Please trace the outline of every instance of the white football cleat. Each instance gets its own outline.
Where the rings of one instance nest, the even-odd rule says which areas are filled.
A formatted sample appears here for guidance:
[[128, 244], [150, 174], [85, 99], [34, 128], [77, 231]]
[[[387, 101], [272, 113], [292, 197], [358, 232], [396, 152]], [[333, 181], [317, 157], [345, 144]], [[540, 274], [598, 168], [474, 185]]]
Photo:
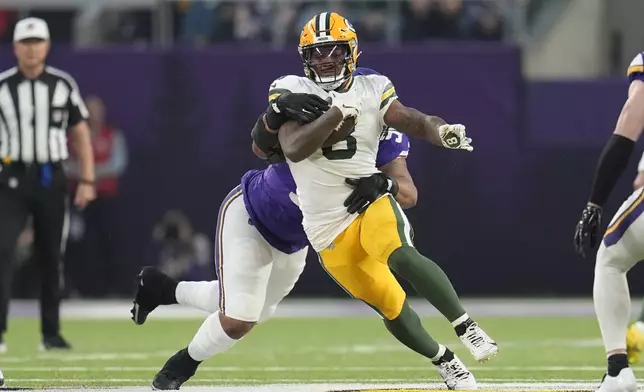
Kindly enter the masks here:
[[458, 337], [470, 351], [475, 360], [479, 362], [484, 362], [498, 353], [498, 346], [495, 341], [480, 328], [476, 322], [472, 322], [467, 328], [464, 334]]
[[478, 388], [475, 378], [458, 357], [454, 354], [454, 358], [448, 362], [444, 362], [438, 365], [435, 365], [439, 373], [450, 390], [474, 390]]
[[597, 391], [598, 392], [637, 392], [637, 382], [631, 367], [627, 367], [622, 369], [616, 377], [612, 377], [607, 374], [606, 373]]
[[0, 342], [0, 354], [6, 353], [7, 351], [7, 346], [4, 342]]

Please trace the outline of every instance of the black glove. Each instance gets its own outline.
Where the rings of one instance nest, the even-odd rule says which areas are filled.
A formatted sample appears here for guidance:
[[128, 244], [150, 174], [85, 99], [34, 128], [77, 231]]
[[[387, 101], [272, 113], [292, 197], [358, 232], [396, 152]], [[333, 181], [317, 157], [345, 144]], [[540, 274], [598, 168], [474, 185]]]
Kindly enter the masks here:
[[357, 212], [360, 214], [366, 210], [370, 204], [377, 200], [381, 196], [386, 193], [391, 193], [394, 197], [398, 192], [398, 185], [396, 181], [383, 173], [377, 173], [367, 177], [363, 177], [358, 179], [350, 178], [345, 179], [346, 183], [354, 187], [353, 191], [345, 200], [344, 204], [350, 214]]
[[283, 93], [272, 103], [271, 108], [274, 112], [284, 114], [290, 120], [294, 120], [301, 124], [310, 123], [319, 117], [330, 108], [329, 103], [320, 97], [314, 94], [300, 93]]
[[575, 246], [576, 250], [581, 256], [585, 256], [586, 238], [589, 238], [589, 248], [594, 249], [597, 244], [597, 239], [599, 232], [601, 223], [602, 211], [602, 207], [591, 205], [587, 205], [583, 211], [581, 218], [577, 225], [574, 238]]

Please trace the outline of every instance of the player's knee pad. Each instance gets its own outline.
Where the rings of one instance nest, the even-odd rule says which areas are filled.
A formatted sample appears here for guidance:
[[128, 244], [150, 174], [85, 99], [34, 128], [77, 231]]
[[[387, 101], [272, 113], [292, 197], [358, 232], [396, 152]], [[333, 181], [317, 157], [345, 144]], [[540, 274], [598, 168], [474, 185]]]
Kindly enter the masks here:
[[222, 328], [227, 335], [233, 339], [239, 339], [246, 335], [251, 329], [255, 326], [256, 322], [251, 322], [239, 320], [229, 317], [223, 314], [220, 314], [220, 319]]

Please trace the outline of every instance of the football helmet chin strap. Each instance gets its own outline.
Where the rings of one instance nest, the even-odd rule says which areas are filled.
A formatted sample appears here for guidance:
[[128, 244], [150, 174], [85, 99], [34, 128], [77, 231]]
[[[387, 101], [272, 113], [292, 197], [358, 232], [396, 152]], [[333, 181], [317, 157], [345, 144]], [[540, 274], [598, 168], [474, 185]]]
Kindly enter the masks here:
[[326, 91], [331, 91], [336, 89], [342, 85], [348, 79], [348, 75], [345, 75], [346, 71], [346, 67], [343, 67], [342, 71], [341, 71], [340, 75], [334, 76], [323, 77], [318, 75], [317, 72], [313, 71], [315, 75], [315, 82], [322, 88]]

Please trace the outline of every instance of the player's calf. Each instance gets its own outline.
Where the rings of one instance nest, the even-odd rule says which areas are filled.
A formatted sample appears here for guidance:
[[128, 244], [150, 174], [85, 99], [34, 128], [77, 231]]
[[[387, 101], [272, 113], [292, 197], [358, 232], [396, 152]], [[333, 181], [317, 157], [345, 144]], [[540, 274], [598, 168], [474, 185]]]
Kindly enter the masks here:
[[164, 366], [155, 377], [153, 381], [153, 388], [167, 390], [177, 389], [194, 375], [200, 363], [216, 355], [224, 352], [234, 345], [239, 339], [228, 334], [236, 334], [240, 337], [252, 329], [253, 323], [235, 321], [217, 311], [208, 316], [199, 329], [188, 346], [169, 358]]
[[145, 322], [149, 314], [160, 305], [168, 305], [177, 303], [175, 293], [178, 282], [168, 276], [154, 267], [144, 267], [140, 273], [136, 276], [137, 282], [137, 288], [132, 310], [132, 319], [136, 324], [141, 325]]
[[456, 320], [465, 313], [457, 294], [449, 279], [443, 271], [436, 263], [422, 255], [413, 246], [402, 246], [391, 253], [388, 259], [389, 267], [406, 280], [410, 282], [416, 291], [425, 298], [450, 321]]
[[403, 246], [394, 251], [389, 258], [389, 265], [391, 269], [410, 282], [416, 291], [424, 297], [452, 323], [459, 338], [468, 349], [476, 360], [481, 362], [486, 360], [498, 353], [498, 346], [467, 314], [461, 304], [457, 294], [449, 279], [441, 268], [435, 263], [418, 252], [413, 246]]
[[477, 385], [473, 375], [467, 369], [463, 363], [449, 349], [435, 341], [424, 328], [419, 317], [415, 311], [413, 311], [405, 299], [399, 314], [394, 319], [388, 319], [385, 315], [384, 322], [386, 327], [393, 336], [407, 347], [429, 359], [434, 365], [443, 379], [448, 388], [452, 390], [476, 389]]

